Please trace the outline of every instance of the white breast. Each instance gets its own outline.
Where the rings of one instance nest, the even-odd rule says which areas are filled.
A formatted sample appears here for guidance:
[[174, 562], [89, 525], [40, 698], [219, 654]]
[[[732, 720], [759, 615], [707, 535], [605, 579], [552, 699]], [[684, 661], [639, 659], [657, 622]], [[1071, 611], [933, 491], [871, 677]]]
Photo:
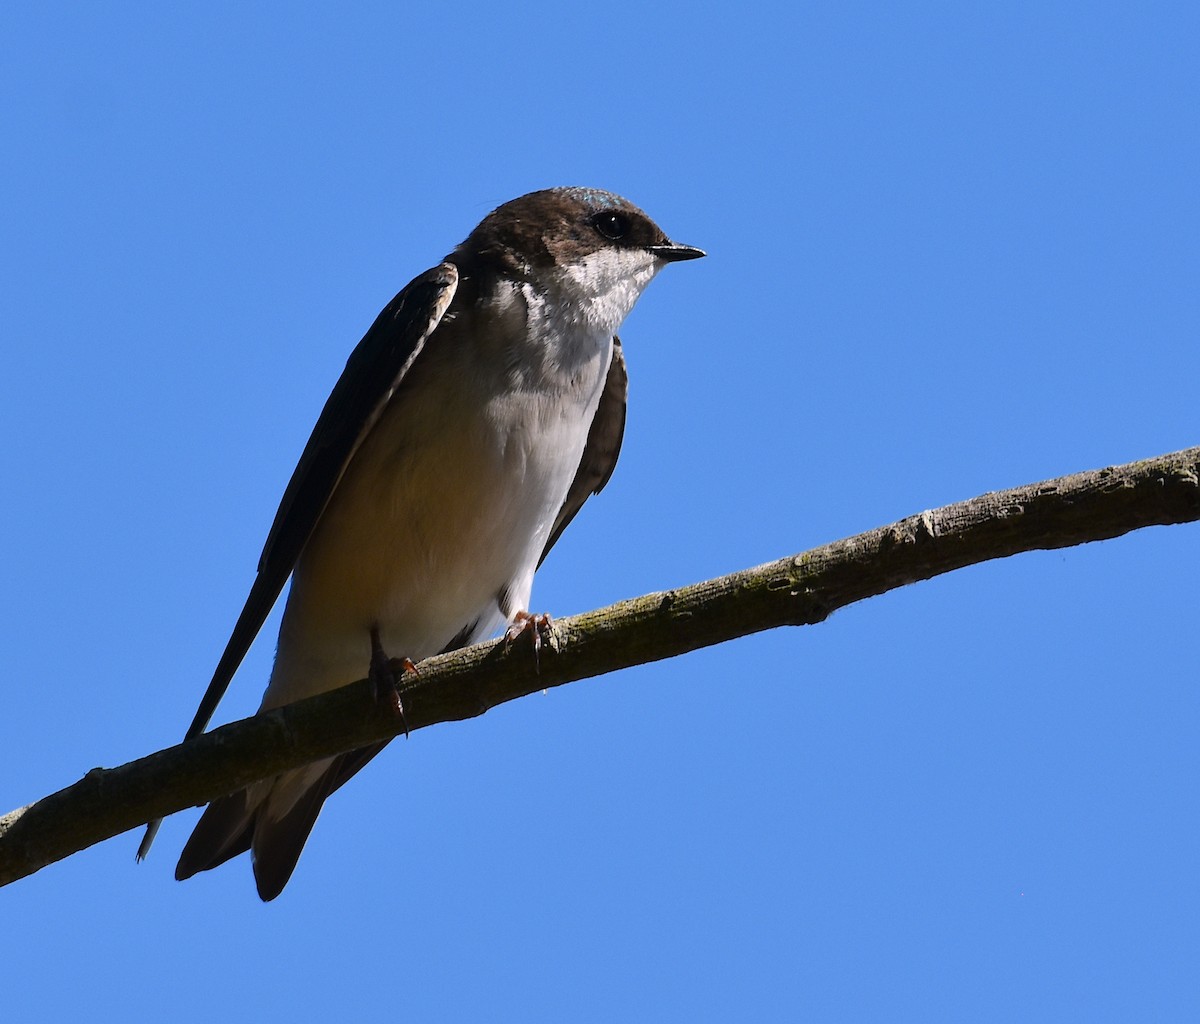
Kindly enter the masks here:
[[357, 451], [297, 566], [282, 623], [276, 662], [263, 706], [275, 706], [362, 678], [369, 666], [369, 629], [377, 624], [388, 655], [416, 660], [441, 651], [463, 628], [477, 622], [473, 639], [489, 635], [515, 611], [528, 608], [533, 572], [580, 461], [612, 355], [612, 334], [568, 323], [521, 288], [508, 297], [507, 316], [529, 318], [530, 331], [502, 331], [482, 344], [454, 321], [443, 323], [430, 339], [395, 400]]

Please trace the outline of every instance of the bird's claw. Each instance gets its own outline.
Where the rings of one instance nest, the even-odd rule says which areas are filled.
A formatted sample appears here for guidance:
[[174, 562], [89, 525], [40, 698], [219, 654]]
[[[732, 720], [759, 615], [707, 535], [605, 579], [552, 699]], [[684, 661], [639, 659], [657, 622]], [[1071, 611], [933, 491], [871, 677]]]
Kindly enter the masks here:
[[409, 658], [389, 658], [383, 650], [377, 627], [371, 629], [371, 657], [369, 671], [369, 678], [374, 686], [377, 703], [386, 703], [401, 720], [406, 738], [411, 734], [400, 694], [400, 683], [406, 671], [419, 676], [416, 666]]
[[552, 617], [546, 613], [536, 615], [523, 611], [518, 611], [503, 635], [506, 652], [517, 639], [526, 634], [530, 636], [534, 656], [535, 670], [540, 673], [540, 655], [543, 643], [554, 649], [555, 643]]

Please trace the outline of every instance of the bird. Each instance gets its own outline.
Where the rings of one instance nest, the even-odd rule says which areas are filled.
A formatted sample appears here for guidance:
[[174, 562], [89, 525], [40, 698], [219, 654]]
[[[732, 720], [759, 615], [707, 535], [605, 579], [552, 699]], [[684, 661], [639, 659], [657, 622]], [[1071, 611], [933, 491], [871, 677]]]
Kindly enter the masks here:
[[[348, 684], [387, 662], [385, 649], [408, 664], [535, 623], [528, 611], [534, 573], [588, 498], [607, 485], [624, 435], [628, 376], [618, 329], [651, 279], [667, 264], [705, 256], [701, 249], [673, 242], [641, 209], [611, 191], [560, 186], [530, 193], [495, 208], [440, 264], [417, 276], [386, 305], [353, 351], [311, 434], [279, 504], [249, 594], [185, 738], [202, 733], [287, 581], [291, 579], [272, 669], [259, 713]], [[274, 900], [288, 883], [325, 800], [383, 748], [381, 743], [282, 773], [208, 804], [181, 853], [175, 874], [181, 881], [249, 850], [259, 897]], [[137, 859], [147, 855], [161, 820], [149, 823]]]

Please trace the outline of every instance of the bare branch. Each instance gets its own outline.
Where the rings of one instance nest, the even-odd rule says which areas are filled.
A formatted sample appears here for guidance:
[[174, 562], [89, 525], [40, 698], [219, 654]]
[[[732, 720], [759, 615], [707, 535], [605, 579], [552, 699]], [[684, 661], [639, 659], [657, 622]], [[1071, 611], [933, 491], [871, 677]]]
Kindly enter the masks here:
[[[779, 561], [675, 590], [643, 596], [555, 623], [552, 650], [542, 652], [539, 674], [525, 645], [481, 644], [422, 662], [419, 677], [408, 676], [401, 692], [410, 729], [477, 716], [499, 704], [550, 687], [673, 656], [774, 627], [819, 623], [837, 608], [972, 564], [1036, 549], [1051, 549], [1111, 538], [1148, 526], [1200, 520], [1200, 447], [1157, 458], [1069, 476], [983, 496], [919, 515]], [[75, 784], [0, 819], [0, 884], [7, 884], [82, 849], [156, 818], [231, 793], [258, 779], [398, 734], [404, 724], [376, 699], [366, 680], [226, 727], [111, 770], [95, 769]]]

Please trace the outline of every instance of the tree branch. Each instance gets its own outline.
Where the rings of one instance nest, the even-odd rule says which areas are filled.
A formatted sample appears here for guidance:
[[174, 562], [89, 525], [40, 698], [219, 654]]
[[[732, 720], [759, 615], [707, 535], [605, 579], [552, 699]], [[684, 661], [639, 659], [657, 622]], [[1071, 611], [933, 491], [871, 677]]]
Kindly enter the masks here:
[[[495, 706], [539, 690], [688, 652], [777, 626], [819, 623], [836, 609], [908, 584], [973, 564], [1036, 549], [1051, 549], [1112, 538], [1142, 527], [1200, 520], [1200, 447], [1159, 457], [997, 492], [921, 514], [779, 561], [674, 590], [647, 595], [556, 622], [550, 651], [543, 649], [538, 673], [525, 644], [483, 643], [421, 662], [419, 676], [407, 676], [401, 692], [410, 729], [477, 716]], [[404, 728], [397, 716], [375, 699], [371, 684], [365, 681], [216, 729], [211, 733], [110, 770], [94, 769], [75, 784], [0, 819], [0, 884], [6, 884], [98, 842], [189, 806], [202, 804], [284, 770], [394, 736]]]

